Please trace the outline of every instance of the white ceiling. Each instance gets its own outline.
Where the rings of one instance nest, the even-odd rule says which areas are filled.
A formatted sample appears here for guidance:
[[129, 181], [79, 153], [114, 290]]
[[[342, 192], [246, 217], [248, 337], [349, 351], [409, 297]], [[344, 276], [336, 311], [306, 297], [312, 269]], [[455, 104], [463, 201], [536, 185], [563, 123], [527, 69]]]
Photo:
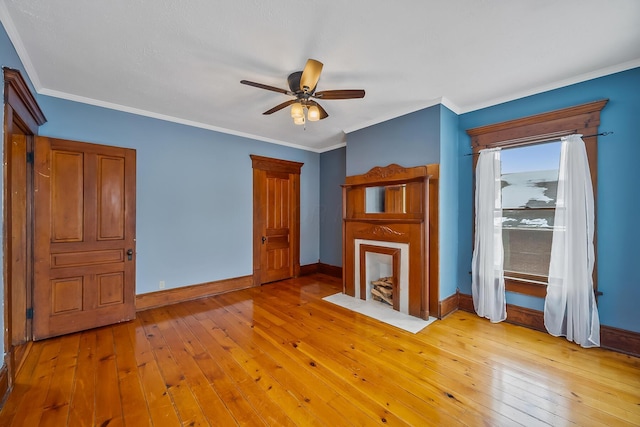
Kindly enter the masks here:
[[[392, 2], [381, 0], [120, 0], [98, 1], [74, 0], [0, 0], [0, 17], [39, 93], [55, 96], [321, 152], [344, 143], [345, 133], [438, 103], [461, 113], [602, 75], [640, 66], [640, 0], [404, 0]], [[245, 79], [287, 89], [286, 76], [303, 68], [308, 57], [325, 63], [317, 90], [366, 89], [365, 99], [321, 101], [330, 116], [319, 122], [308, 123], [305, 128], [293, 124], [287, 108], [267, 117], [261, 113], [289, 98], [285, 95], [239, 84]]]

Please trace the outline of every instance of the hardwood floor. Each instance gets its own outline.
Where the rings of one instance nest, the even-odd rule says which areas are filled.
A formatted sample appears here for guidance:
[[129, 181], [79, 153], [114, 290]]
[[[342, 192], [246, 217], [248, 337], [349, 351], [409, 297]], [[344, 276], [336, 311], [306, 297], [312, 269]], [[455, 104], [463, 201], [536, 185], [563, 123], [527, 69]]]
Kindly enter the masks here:
[[315, 275], [141, 312], [134, 321], [35, 343], [0, 414], [0, 426], [95, 426], [298, 425], [393, 425], [434, 426], [591, 425], [625, 426], [640, 425], [640, 359], [601, 349], [585, 349], [550, 335], [504, 323], [494, 324], [460, 310], [414, 335], [322, 301], [322, 297], [341, 291], [340, 281], [323, 275]]

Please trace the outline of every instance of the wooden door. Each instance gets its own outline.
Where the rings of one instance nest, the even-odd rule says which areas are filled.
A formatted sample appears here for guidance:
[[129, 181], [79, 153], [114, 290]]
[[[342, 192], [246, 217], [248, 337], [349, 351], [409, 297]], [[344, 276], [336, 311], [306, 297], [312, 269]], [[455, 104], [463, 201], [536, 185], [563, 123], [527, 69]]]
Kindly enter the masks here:
[[252, 155], [254, 176], [254, 284], [257, 285], [293, 277], [299, 275], [299, 180], [302, 163], [273, 159]]
[[35, 241], [34, 245], [33, 338], [40, 339], [133, 319], [135, 314], [135, 150], [49, 138], [37, 137], [35, 145], [34, 188]]

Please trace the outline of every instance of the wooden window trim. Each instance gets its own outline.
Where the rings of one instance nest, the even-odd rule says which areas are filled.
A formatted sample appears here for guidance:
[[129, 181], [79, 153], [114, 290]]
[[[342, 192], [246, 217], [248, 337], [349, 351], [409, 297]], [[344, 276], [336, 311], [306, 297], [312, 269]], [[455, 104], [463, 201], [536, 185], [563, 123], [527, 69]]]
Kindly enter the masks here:
[[[600, 112], [606, 105], [609, 99], [604, 99], [580, 105], [489, 125], [473, 128], [466, 131], [471, 138], [471, 145], [474, 156], [473, 166], [474, 171], [477, 163], [477, 155], [481, 150], [489, 148], [512, 148], [557, 140], [565, 136], [578, 133], [583, 135], [591, 174], [595, 201], [597, 207], [597, 137], [600, 120]], [[507, 291], [540, 297], [546, 296], [546, 285], [538, 280], [520, 276], [505, 278], [505, 286]], [[597, 270], [594, 266], [594, 290], [597, 290]], [[594, 247], [596, 244], [596, 234], [594, 234]]]
[[505, 290], [511, 292], [533, 296], [542, 298], [546, 297], [547, 285], [548, 284], [531, 282], [521, 280], [514, 278], [509, 277], [505, 277]]

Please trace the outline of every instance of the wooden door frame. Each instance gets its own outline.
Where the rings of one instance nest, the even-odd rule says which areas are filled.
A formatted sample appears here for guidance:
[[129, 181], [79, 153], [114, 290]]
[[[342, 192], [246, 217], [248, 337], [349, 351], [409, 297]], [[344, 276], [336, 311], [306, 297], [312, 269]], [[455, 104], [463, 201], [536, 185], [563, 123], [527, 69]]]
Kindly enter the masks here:
[[[27, 310], [31, 307], [31, 289], [28, 284], [32, 267], [32, 259], [29, 251], [33, 230], [33, 216], [31, 192], [32, 178], [31, 180], [32, 165], [27, 165], [27, 188], [17, 196], [11, 193], [13, 159], [11, 155], [12, 134], [22, 134], [26, 136], [26, 155], [33, 152], [33, 137], [38, 134], [38, 127], [45, 123], [46, 119], [19, 70], [4, 67], [4, 104], [3, 143], [5, 164], [3, 175], [3, 245], [4, 256], [3, 267], [4, 291], [4, 312], [5, 332], [4, 337], [5, 355], [5, 365], [7, 369], [7, 378], [6, 389], [4, 389], [4, 382], [0, 373], [0, 399], [12, 385], [19, 367], [27, 352], [26, 345], [13, 346], [13, 334], [19, 328], [25, 330], [25, 344], [30, 341], [30, 327], [27, 313], [14, 313], [13, 296], [17, 294], [24, 298]], [[26, 259], [27, 279], [24, 288], [16, 289], [12, 276], [12, 236], [19, 227], [27, 227], [27, 254]], [[11, 211], [16, 196], [26, 203], [26, 213], [24, 217], [13, 218]]]
[[289, 260], [292, 267], [292, 276], [297, 278], [300, 274], [300, 177], [302, 163], [266, 157], [251, 154], [253, 173], [253, 286], [261, 286], [262, 280], [261, 249], [265, 214], [262, 210], [264, 194], [264, 171], [273, 172], [288, 173], [290, 177], [290, 193], [292, 197], [289, 214], [291, 219]]

